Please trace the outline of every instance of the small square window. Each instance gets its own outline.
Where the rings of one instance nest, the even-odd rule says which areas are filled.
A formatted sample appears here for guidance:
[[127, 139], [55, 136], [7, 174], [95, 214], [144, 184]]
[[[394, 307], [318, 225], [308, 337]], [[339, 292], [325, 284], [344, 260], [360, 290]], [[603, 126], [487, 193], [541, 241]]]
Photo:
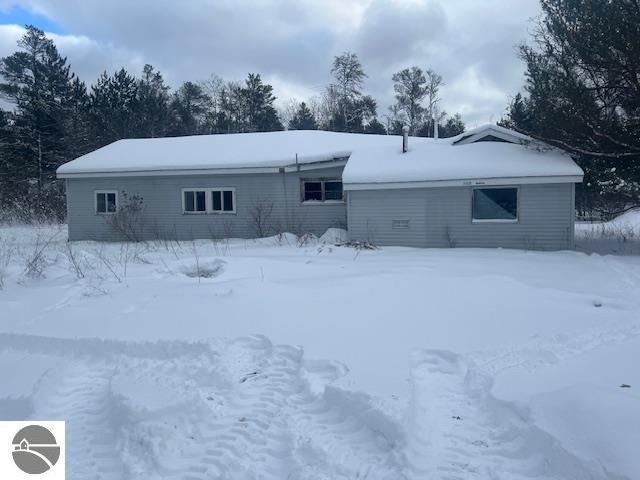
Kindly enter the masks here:
[[117, 192], [101, 191], [95, 193], [95, 205], [96, 213], [103, 214], [107, 214], [116, 213], [117, 209]]
[[330, 200], [334, 200], [341, 201], [343, 200], [343, 186], [341, 181], [324, 181], [324, 194], [325, 192], [324, 201]]
[[322, 182], [304, 182], [304, 201], [323, 201], [322, 188]]

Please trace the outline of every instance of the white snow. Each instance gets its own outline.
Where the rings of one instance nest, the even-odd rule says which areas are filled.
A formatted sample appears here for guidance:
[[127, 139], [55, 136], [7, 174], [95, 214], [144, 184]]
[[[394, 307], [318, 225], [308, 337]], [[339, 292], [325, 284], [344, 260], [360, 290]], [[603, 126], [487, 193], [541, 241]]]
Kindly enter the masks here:
[[145, 139], [132, 139], [120, 140], [65, 164], [57, 170], [58, 174], [184, 170], [260, 168], [266, 167], [275, 168], [324, 161], [347, 157], [354, 149], [368, 146], [394, 145], [400, 148], [402, 138], [393, 136], [355, 134], [319, 131], [286, 131], [278, 132], [207, 135]]
[[576, 223], [576, 245], [578, 249], [587, 249], [601, 253], [607, 253], [630, 255], [635, 255], [640, 254], [640, 209], [632, 209], [607, 222], [580, 222]]
[[640, 458], [635, 452], [640, 430], [640, 298], [640, 257], [564, 252], [543, 253], [510, 250], [386, 248], [362, 251], [333, 244], [344, 232], [300, 240], [289, 234], [258, 240], [102, 244], [90, 242], [67, 243], [63, 227], [0, 227], [0, 419], [66, 419], [69, 478], [138, 479], [184, 478], [295, 479], [395, 479], [454, 478], [634, 479], [640, 477]]
[[531, 146], [501, 142], [482, 142], [460, 145], [451, 144], [451, 139], [415, 139], [411, 138], [409, 142], [409, 152], [403, 153], [393, 146], [382, 146], [366, 149], [359, 149], [353, 152], [343, 172], [343, 181], [347, 190], [354, 184], [363, 184], [458, 180], [557, 176], [582, 177], [583, 173], [570, 157], [556, 150], [541, 150]]
[[[414, 137], [409, 139], [410, 150], [403, 155], [401, 136], [355, 134], [320, 131], [287, 131], [282, 132], [252, 133], [161, 138], [120, 140], [65, 164], [57, 170], [58, 175], [66, 175], [135, 172], [155, 172], [227, 169], [276, 168], [349, 158], [343, 177], [346, 189], [350, 184], [367, 183], [427, 181], [556, 176], [582, 177], [582, 171], [569, 157], [555, 150], [539, 148], [535, 146], [496, 142], [483, 142], [461, 145], [453, 144], [463, 136], [437, 140]], [[469, 132], [465, 135], [493, 129], [509, 132], [496, 126], [488, 125]], [[510, 131], [521, 141], [522, 135]]]

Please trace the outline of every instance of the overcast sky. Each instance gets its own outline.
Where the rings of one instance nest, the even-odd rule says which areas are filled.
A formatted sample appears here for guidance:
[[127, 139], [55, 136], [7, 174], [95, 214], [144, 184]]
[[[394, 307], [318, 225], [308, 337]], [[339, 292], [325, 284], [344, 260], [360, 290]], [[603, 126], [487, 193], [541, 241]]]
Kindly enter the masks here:
[[304, 99], [319, 93], [329, 80], [332, 57], [346, 50], [357, 52], [369, 76], [365, 90], [378, 100], [381, 117], [393, 99], [391, 74], [405, 67], [415, 65], [436, 70], [443, 76], [446, 84], [442, 91], [442, 107], [450, 113], [459, 112], [470, 127], [499, 119], [509, 100], [523, 86], [523, 66], [515, 51], [515, 45], [527, 39], [532, 19], [539, 14], [538, 0], [162, 0], [0, 0], [0, 57], [12, 53], [25, 23], [32, 23], [50, 33], [62, 54], [67, 56], [75, 72], [88, 84], [92, 84], [103, 70], [112, 71], [120, 67], [139, 74], [145, 63], [150, 63], [162, 72], [169, 84], [175, 86], [186, 80], [204, 80], [214, 73], [226, 79], [243, 79], [248, 72], [259, 72], [274, 87], [280, 106], [292, 98]]

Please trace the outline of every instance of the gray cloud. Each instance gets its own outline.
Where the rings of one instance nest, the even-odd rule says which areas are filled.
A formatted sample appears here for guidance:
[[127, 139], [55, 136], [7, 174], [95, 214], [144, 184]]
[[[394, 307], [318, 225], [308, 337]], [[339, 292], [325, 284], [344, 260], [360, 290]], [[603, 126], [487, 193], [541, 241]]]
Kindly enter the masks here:
[[[173, 86], [187, 80], [200, 80], [215, 74], [231, 79], [241, 79], [249, 72], [259, 72], [273, 84], [282, 102], [292, 97], [305, 97], [318, 93], [328, 81], [331, 57], [345, 50], [353, 50], [360, 56], [368, 74], [367, 91], [379, 100], [381, 115], [392, 101], [391, 75], [402, 67], [413, 65], [433, 68], [444, 76], [447, 86], [442, 90], [443, 107], [450, 112], [460, 111], [470, 125], [498, 119], [510, 96], [519, 90], [523, 84], [522, 65], [514, 50], [514, 45], [526, 39], [529, 18], [539, 13], [538, 0], [323, 0], [263, 0], [249, 1], [227, 0], [135, 0], [69, 0], [0, 0], [0, 9], [7, 10], [14, 4], [52, 19], [69, 34], [52, 36], [79, 76], [91, 84], [103, 70], [113, 71], [121, 66], [138, 73], [146, 62], [158, 67]], [[13, 52], [20, 31], [17, 27], [0, 25], [0, 56]]]

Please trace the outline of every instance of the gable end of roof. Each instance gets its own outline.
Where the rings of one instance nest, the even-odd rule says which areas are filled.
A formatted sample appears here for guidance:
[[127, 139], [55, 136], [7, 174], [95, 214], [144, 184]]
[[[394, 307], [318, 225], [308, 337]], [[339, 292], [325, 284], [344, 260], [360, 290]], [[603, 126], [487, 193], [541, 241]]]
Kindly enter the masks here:
[[452, 141], [452, 145], [461, 145], [479, 142], [493, 141], [517, 144], [526, 144], [532, 141], [531, 138], [518, 132], [494, 125], [486, 125], [464, 133]]

